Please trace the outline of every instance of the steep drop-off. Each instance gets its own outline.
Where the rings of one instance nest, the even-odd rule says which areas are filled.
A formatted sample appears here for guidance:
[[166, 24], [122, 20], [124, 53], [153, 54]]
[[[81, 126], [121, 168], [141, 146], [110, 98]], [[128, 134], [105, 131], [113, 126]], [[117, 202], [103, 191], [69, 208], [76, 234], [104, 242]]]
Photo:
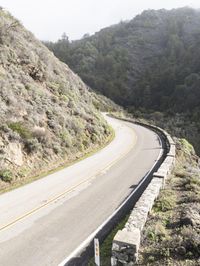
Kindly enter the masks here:
[[89, 91], [87, 87], [77, 75], [72, 72], [66, 64], [62, 63], [39, 41], [29, 32], [14, 18], [7, 12], [0, 8], [0, 188], [8, 187], [10, 183], [19, 183], [30, 177], [54, 168], [64, 163], [69, 162], [104, 144], [109, 139], [111, 132], [108, 126], [95, 106], [100, 107], [103, 101], [107, 105], [106, 99], [102, 98], [99, 100], [98, 96]]

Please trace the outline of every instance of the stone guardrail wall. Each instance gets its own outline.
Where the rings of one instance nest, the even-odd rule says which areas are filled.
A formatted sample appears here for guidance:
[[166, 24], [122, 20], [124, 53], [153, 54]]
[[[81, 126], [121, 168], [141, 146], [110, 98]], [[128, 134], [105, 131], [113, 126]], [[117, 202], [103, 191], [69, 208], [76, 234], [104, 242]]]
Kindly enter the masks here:
[[128, 220], [123, 229], [118, 231], [113, 240], [112, 249], [111, 266], [134, 265], [138, 258], [138, 252], [140, 245], [141, 237], [141, 233], [147, 220], [148, 214], [151, 210], [153, 206], [154, 202], [157, 198], [161, 189], [163, 189], [165, 185], [165, 181], [171, 173], [175, 163], [175, 158], [176, 154], [175, 145], [174, 141], [168, 133], [160, 128], [152, 126], [141, 124], [141, 125], [152, 128], [156, 131], [162, 132], [165, 135], [168, 147], [169, 147], [168, 152], [164, 160], [157, 171], [153, 173], [153, 177], [151, 181], [137, 202], [132, 211]]

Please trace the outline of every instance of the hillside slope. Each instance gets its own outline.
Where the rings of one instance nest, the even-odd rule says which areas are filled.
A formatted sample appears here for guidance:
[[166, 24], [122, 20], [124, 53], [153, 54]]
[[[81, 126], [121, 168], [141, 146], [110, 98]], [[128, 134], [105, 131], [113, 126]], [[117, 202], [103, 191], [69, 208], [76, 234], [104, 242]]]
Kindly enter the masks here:
[[[133, 20], [115, 25], [102, 30], [91, 37], [86, 37], [78, 41], [69, 42], [65, 35], [62, 39], [55, 43], [47, 43], [47, 46], [62, 60], [68, 63], [73, 70], [78, 73], [89, 86], [109, 97], [118, 103], [128, 108], [131, 112], [140, 111], [147, 113], [157, 111], [167, 114], [167, 120], [174, 119], [175, 114], [182, 114], [177, 116], [177, 126], [184, 126], [178, 137], [189, 137], [196, 149], [200, 152], [200, 141], [195, 136], [199, 135], [200, 125], [199, 121], [200, 109], [200, 47], [200, 11], [189, 8], [181, 8], [168, 11], [164, 9], [156, 11], [152, 10], [145, 11], [140, 15], [136, 16]], [[187, 125], [194, 122], [192, 131]]]
[[173, 172], [166, 182], [164, 190], [163, 189], [155, 203], [146, 223], [142, 235], [142, 244], [139, 253], [139, 261], [137, 265], [150, 265], [157, 266], [162, 265], [185, 266], [196, 266], [200, 265], [200, 181], [200, 168], [199, 157], [197, 157], [191, 144], [184, 139], [176, 139], [176, 145], [177, 155], [176, 164]]
[[79, 77], [70, 70], [68, 66], [61, 62], [40, 42], [6, 11], [0, 8], [0, 121], [0, 189], [6, 187], [11, 183], [19, 183], [26, 178], [40, 173], [58, 166], [63, 163], [69, 162], [106, 143], [110, 137], [111, 132], [107, 124], [94, 106], [108, 103], [103, 97], [99, 102], [98, 96], [90, 92], [86, 86]]

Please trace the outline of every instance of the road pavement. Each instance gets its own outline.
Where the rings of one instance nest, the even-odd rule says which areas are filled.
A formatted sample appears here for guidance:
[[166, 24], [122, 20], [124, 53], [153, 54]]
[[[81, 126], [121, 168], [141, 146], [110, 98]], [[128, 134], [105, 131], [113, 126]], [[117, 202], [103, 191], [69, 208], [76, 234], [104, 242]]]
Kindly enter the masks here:
[[130, 123], [107, 117], [106, 118], [115, 131], [115, 138], [110, 144], [100, 151], [90, 157], [79, 162], [67, 168], [41, 179], [0, 196], [0, 266], [34, 266], [38, 265], [45, 266], [56, 266], [60, 263], [76, 249], [94, 230], [110, 216], [127, 197], [151, 168], [157, 159], [161, 151], [161, 145], [157, 135], [149, 129]]

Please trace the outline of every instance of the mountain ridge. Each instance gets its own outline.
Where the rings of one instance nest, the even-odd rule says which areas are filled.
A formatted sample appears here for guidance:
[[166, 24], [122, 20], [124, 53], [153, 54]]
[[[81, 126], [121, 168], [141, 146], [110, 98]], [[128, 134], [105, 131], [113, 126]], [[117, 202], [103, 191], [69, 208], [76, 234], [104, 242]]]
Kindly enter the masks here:
[[[113, 100], [117, 103], [127, 108], [130, 112], [143, 115], [145, 112], [148, 117], [148, 113], [160, 112], [170, 120], [177, 116], [177, 121], [181, 120], [181, 125], [185, 128], [180, 132], [176, 131], [179, 137], [188, 137], [199, 153], [200, 151], [200, 141], [194, 135], [199, 135], [200, 126], [198, 118], [200, 111], [199, 83], [200, 79], [200, 67], [199, 63], [200, 51], [199, 47], [200, 39], [200, 11], [187, 7], [183, 8], [168, 10], [148, 10], [137, 16], [133, 20], [109, 27], [93, 35], [71, 43], [66, 39], [62, 39], [55, 43], [45, 43], [61, 60], [68, 63], [75, 72], [79, 74], [86, 83], [95, 90], [100, 92]], [[191, 131], [188, 125], [191, 120], [195, 125]], [[186, 120], [186, 126], [183, 125]]]

